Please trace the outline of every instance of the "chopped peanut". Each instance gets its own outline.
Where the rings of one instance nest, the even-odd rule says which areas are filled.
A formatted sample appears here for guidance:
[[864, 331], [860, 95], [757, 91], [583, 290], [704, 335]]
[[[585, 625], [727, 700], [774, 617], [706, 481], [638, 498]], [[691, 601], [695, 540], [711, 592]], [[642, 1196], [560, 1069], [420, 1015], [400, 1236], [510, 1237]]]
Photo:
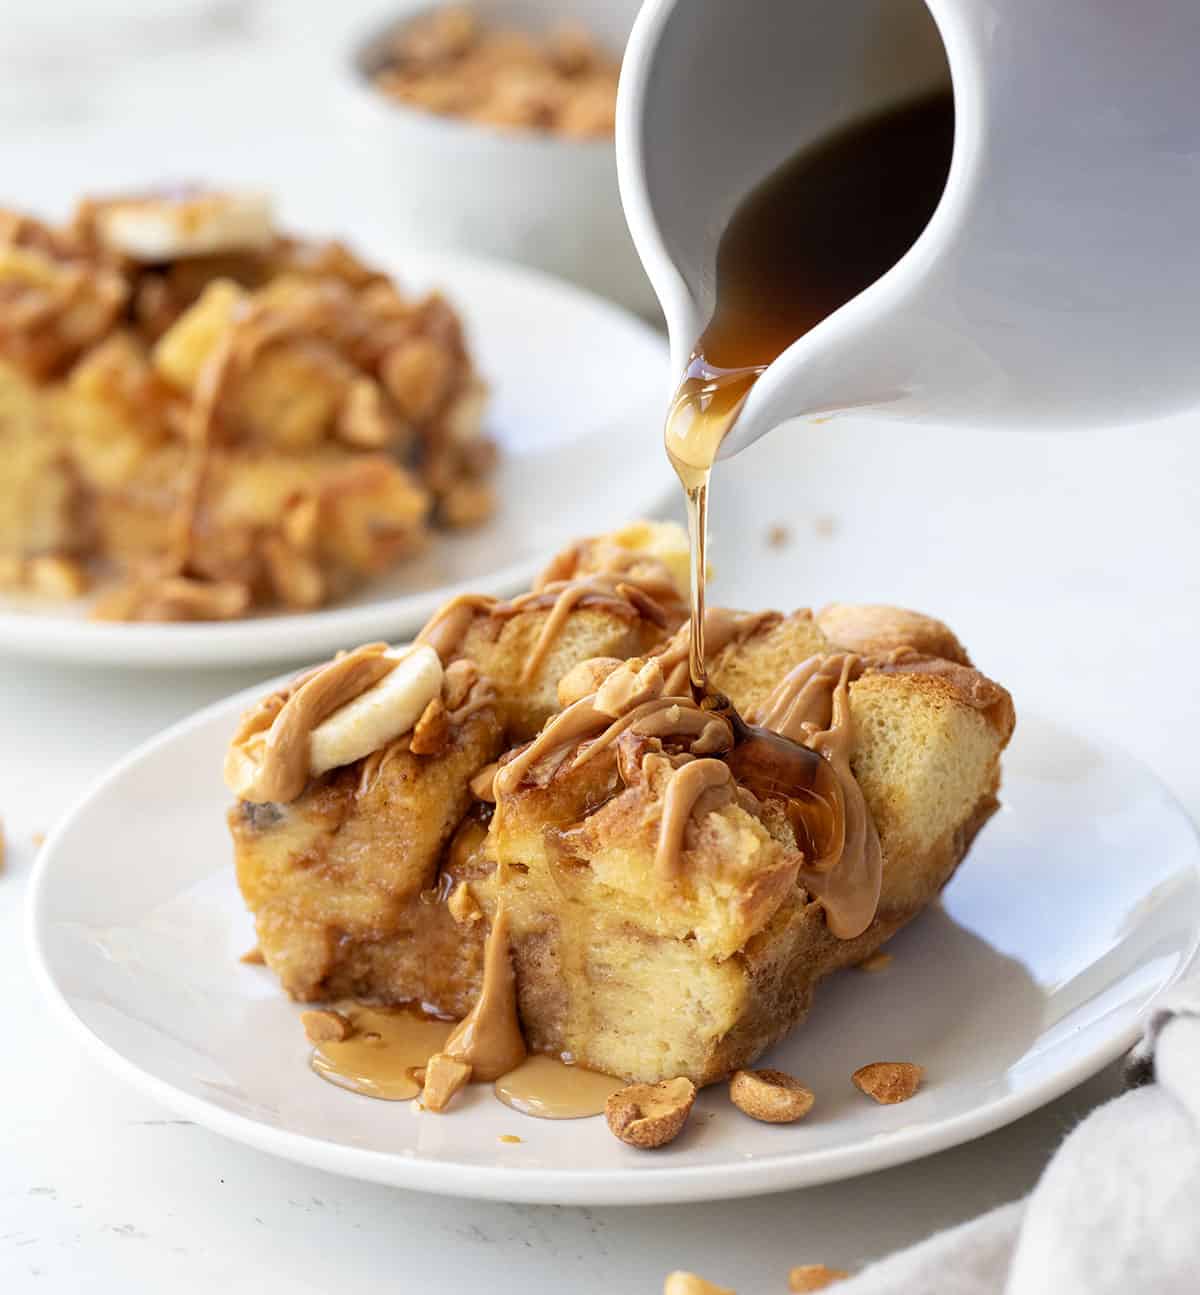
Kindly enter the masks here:
[[445, 667], [443, 679], [443, 691], [442, 698], [447, 710], [453, 711], [465, 703], [473, 687], [479, 678], [478, 666], [468, 658], [462, 658]]
[[440, 696], [429, 701], [416, 723], [412, 733], [410, 749], [414, 755], [422, 756], [435, 755], [444, 752], [449, 742], [450, 724], [448, 712]]
[[664, 1282], [663, 1295], [736, 1295], [733, 1290], [718, 1286], [693, 1273], [684, 1271], [676, 1271], [669, 1274]]
[[473, 923], [481, 919], [483, 915], [482, 911], [467, 882], [463, 881], [459, 883], [452, 893], [448, 901], [448, 910], [457, 924]]
[[472, 1070], [471, 1065], [445, 1053], [435, 1053], [429, 1060], [424, 1070], [422, 1100], [425, 1107], [433, 1112], [441, 1112], [455, 1095], [470, 1081]]
[[621, 1140], [629, 1145], [644, 1149], [658, 1148], [672, 1141], [682, 1130], [692, 1109], [696, 1094], [696, 1086], [683, 1076], [653, 1084], [633, 1084], [607, 1098], [605, 1113], [610, 1130]]
[[310, 1010], [302, 1013], [300, 1019], [309, 1042], [316, 1044], [345, 1041], [354, 1032], [350, 1020], [337, 1011], [329, 1010]]
[[789, 1123], [797, 1121], [807, 1115], [814, 1103], [814, 1094], [786, 1072], [770, 1069], [736, 1071], [730, 1082], [730, 1098], [737, 1107], [752, 1118], [769, 1123]]
[[566, 707], [596, 692], [608, 677], [624, 664], [619, 658], [599, 657], [579, 662], [560, 678], [557, 687], [557, 694], [560, 705]]
[[908, 1100], [915, 1095], [924, 1075], [923, 1068], [913, 1063], [905, 1062], [875, 1062], [859, 1068], [852, 1076], [853, 1083], [865, 1094], [882, 1104], [894, 1104]]
[[499, 767], [498, 762], [491, 762], [477, 773], [470, 781], [470, 788], [477, 799], [489, 803], [494, 803], [496, 798], [493, 786], [494, 779]]
[[849, 1273], [844, 1270], [830, 1268], [823, 1264], [794, 1266], [789, 1273], [789, 1290], [794, 1293], [816, 1292], [825, 1288], [848, 1277]]

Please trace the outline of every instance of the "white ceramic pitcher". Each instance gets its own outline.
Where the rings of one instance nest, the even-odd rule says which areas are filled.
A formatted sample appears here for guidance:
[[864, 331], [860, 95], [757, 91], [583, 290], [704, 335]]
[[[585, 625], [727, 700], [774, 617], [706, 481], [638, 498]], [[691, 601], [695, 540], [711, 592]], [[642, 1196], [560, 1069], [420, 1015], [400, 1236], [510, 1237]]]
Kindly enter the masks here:
[[619, 99], [617, 147], [622, 198], [632, 235], [668, 320], [676, 377], [712, 311], [716, 244], [732, 212], [749, 190], [801, 147], [841, 126], [950, 81], [957, 109], [954, 153], [946, 191], [927, 229], [897, 266], [787, 349], [760, 378], [722, 452], [727, 457], [789, 418], [860, 408], [904, 418], [969, 425], [1089, 425], [1147, 419], [1200, 403], [1200, 3], [1194, 0], [753, 0], [645, 0], [628, 45]]

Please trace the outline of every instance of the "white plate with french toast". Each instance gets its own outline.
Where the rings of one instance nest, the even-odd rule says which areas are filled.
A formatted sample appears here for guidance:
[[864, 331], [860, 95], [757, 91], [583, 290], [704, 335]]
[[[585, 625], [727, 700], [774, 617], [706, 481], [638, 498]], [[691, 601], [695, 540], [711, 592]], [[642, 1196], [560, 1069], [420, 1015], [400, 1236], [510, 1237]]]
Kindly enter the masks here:
[[[477, 259], [383, 247], [360, 261], [357, 248], [294, 238], [276, 230], [261, 196], [186, 194], [81, 206], [71, 225], [52, 228], [31, 220], [5, 282], [28, 297], [32, 324], [0, 345], [0, 448], [7, 466], [0, 488], [0, 649], [88, 663], [179, 666], [310, 659], [348, 644], [411, 632], [447, 597], [464, 588], [499, 593], [518, 588], [568, 538], [659, 509], [671, 486], [659, 435], [667, 368], [666, 343], [649, 324], [597, 297], [534, 271]], [[86, 313], [54, 312], [56, 275], [86, 288]], [[210, 229], [216, 253], [178, 241], [183, 217]], [[106, 259], [102, 238], [115, 239], [120, 260]]]
[[[899, 1164], [981, 1135], [1060, 1095], [1131, 1046], [1148, 1006], [1193, 961], [1200, 929], [1200, 851], [1192, 824], [1160, 783], [1127, 754], [1022, 712], [1013, 735], [1013, 704], [939, 621], [892, 609], [835, 605], [817, 614], [710, 612], [708, 677], [722, 704], [699, 706], [677, 683], [687, 660], [678, 534], [644, 525], [568, 549], [524, 598], [458, 600], [406, 651], [369, 646], [287, 681], [219, 702], [138, 749], [83, 798], [43, 847], [31, 895], [30, 942], [41, 981], [81, 1042], [131, 1082], [186, 1117], [255, 1147], [331, 1171], [431, 1192], [521, 1201], [598, 1204], [716, 1199], [799, 1187]], [[543, 1119], [527, 1113], [538, 1104], [597, 1118]]]

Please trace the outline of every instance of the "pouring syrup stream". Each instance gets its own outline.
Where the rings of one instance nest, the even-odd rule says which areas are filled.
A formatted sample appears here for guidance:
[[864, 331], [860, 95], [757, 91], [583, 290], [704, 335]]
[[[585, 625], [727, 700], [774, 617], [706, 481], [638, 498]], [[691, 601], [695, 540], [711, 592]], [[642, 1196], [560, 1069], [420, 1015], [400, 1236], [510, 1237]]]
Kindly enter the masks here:
[[759, 376], [787, 347], [883, 275], [909, 250], [933, 216], [948, 175], [954, 132], [953, 96], [939, 92], [857, 122], [797, 154], [764, 180], [738, 205], [717, 247], [715, 310], [698, 340], [669, 410], [665, 434], [666, 450], [686, 494], [691, 553], [691, 637], [689, 675], [693, 695], [700, 701], [708, 689], [703, 645], [709, 480], [719, 448]]

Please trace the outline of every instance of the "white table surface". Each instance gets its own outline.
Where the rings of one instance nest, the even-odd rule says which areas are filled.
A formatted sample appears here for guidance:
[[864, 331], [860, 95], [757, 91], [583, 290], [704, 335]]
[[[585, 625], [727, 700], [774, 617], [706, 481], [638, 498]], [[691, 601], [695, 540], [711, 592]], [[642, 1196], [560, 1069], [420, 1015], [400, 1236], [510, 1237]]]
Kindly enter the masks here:
[[[247, 1150], [185, 1122], [127, 1089], [83, 1055], [33, 991], [24, 944], [23, 903], [37, 833], [46, 831], [87, 784], [134, 744], [199, 706], [273, 672], [264, 668], [188, 674], [65, 669], [0, 657], [0, 812], [10, 845], [0, 887], [0, 1291], [241, 1292], [517, 1291], [657, 1292], [668, 1269], [686, 1266], [750, 1295], [784, 1292], [790, 1265], [817, 1261], [850, 1268], [1028, 1190], [1065, 1131], [1120, 1086], [1115, 1066], [1039, 1113], [976, 1142], [908, 1166], [844, 1183], [741, 1202], [632, 1210], [515, 1206], [448, 1200], [337, 1179]], [[983, 666], [1012, 688], [1019, 706], [1123, 743], [1151, 765], [1195, 815], [1200, 806], [1200, 772], [1189, 740], [1200, 718], [1191, 660], [1200, 614], [1195, 554], [1200, 536], [1198, 419], [1189, 417], [1147, 428], [1059, 438], [921, 430], [848, 421], [775, 436], [720, 471], [714, 504], [715, 598], [744, 606], [819, 604], [832, 598], [894, 601], [932, 610], [949, 620]], [[0, 61], [0, 153], [5, 159], [2, 201], [62, 211], [78, 190], [207, 173], [268, 184], [316, 228], [369, 230], [370, 170], [347, 156], [317, 94], [302, 107], [291, 96], [292, 70], [318, 69], [331, 38], [378, 3], [344, 0], [336, 6], [203, 0], [171, 5], [119, 0], [18, 6], [10, 0]], [[792, 529], [785, 548], [768, 548], [765, 532], [775, 522]], [[121, 858], [101, 853], [96, 861], [121, 885]]]

